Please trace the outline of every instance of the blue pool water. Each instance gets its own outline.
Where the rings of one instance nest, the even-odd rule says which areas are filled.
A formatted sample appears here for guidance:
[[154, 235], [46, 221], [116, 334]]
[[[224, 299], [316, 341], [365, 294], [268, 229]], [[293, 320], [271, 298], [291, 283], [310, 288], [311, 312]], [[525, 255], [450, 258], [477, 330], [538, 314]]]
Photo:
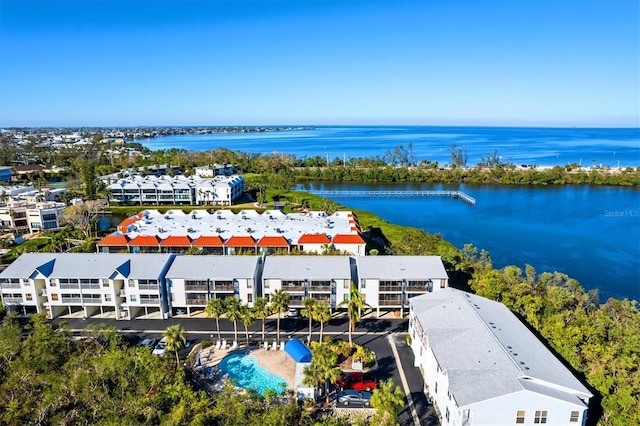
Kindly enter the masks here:
[[258, 360], [255, 356], [242, 354], [234, 354], [224, 357], [219, 366], [220, 370], [228, 374], [230, 380], [235, 380], [235, 385], [247, 389], [252, 389], [264, 396], [267, 389], [273, 389], [276, 393], [281, 394], [287, 389], [288, 385], [286, 381], [281, 377], [270, 373], [263, 367], [258, 364]]

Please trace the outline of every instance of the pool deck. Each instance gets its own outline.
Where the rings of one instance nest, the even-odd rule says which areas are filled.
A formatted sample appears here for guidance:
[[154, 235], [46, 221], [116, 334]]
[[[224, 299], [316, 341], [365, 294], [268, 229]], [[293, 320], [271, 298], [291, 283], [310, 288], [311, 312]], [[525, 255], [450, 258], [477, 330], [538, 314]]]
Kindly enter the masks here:
[[[283, 350], [267, 350], [254, 346], [239, 345], [236, 349], [216, 349], [212, 346], [202, 349], [199, 354], [200, 360], [200, 365], [205, 369], [209, 367], [216, 367], [226, 355], [241, 353], [248, 354], [255, 356], [258, 360], [259, 365], [267, 369], [272, 374], [277, 375], [285, 379], [288, 384], [289, 389], [294, 389], [294, 379], [296, 366], [296, 362]], [[222, 382], [226, 377], [217, 374], [208, 380], [212, 380]], [[220, 385], [223, 383], [215, 383], [214, 388], [216, 384]]]

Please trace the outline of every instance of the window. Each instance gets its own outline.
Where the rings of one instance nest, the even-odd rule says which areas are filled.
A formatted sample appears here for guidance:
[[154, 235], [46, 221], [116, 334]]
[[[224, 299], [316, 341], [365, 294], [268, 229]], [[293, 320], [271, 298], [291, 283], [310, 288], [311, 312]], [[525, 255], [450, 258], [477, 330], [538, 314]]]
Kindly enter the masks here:
[[572, 423], [577, 423], [579, 420], [579, 411], [571, 411], [570, 415], [570, 419], [569, 422]]
[[130, 300], [131, 302], [135, 302], [137, 301], [136, 296], [137, 295], [130, 295]]
[[26, 300], [28, 301], [32, 301], [32, 294], [30, 293], [26, 293]]
[[525, 423], [526, 411], [524, 410], [518, 410], [516, 416], [516, 424], [521, 424]]
[[134, 287], [135, 285], [135, 281], [133, 279], [129, 279], [128, 282], [129, 287]]
[[343, 297], [343, 301], [348, 302], [349, 300], [349, 296], [348, 294], [344, 294]]
[[102, 279], [102, 286], [105, 287], [109, 287], [109, 280], [107, 279]]
[[248, 294], [247, 297], [247, 302], [249, 303], [253, 303], [253, 296], [252, 294]]
[[440, 284], [440, 288], [445, 288], [446, 284], [445, 280], [441, 280]]
[[535, 411], [534, 422], [534, 424], [546, 424], [547, 422], [547, 416], [548, 412], [546, 410], [544, 411]]
[[107, 302], [111, 302], [111, 295], [109, 294], [104, 294], [104, 301]]
[[54, 293], [52, 294], [51, 295], [51, 300], [54, 301], [58, 301], [58, 294]]

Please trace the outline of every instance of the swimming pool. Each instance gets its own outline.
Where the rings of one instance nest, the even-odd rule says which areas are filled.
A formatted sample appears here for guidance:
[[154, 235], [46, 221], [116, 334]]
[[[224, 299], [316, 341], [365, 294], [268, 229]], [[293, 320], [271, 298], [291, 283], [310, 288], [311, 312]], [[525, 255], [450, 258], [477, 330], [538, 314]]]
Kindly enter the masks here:
[[224, 357], [219, 366], [220, 370], [228, 374], [230, 380], [235, 380], [235, 384], [240, 387], [247, 389], [252, 389], [263, 395], [267, 389], [272, 389], [279, 394], [283, 393], [288, 387], [286, 380], [279, 376], [271, 374], [268, 370], [258, 364], [258, 360], [255, 356], [243, 354], [234, 354]]

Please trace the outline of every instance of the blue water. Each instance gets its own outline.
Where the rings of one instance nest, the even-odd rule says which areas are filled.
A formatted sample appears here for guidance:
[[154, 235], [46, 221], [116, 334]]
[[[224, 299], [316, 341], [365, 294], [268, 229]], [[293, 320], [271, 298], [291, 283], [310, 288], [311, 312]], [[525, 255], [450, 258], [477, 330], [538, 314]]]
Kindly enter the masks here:
[[[586, 289], [598, 289], [603, 302], [609, 297], [640, 299], [640, 189], [592, 186], [531, 187], [455, 185], [477, 199], [477, 205], [472, 207], [458, 200], [444, 199], [368, 199], [336, 200], [343, 205], [374, 212], [389, 222], [418, 227], [442, 235], [460, 248], [467, 242], [489, 251], [496, 267], [531, 264], [539, 272], [562, 272], [578, 280]], [[497, 149], [504, 162], [510, 158], [516, 164], [552, 165], [574, 163], [590, 166], [594, 164], [615, 167], [640, 167], [640, 129], [508, 128], [468, 127], [371, 127], [319, 127], [313, 130], [264, 133], [185, 135], [143, 140], [142, 144], [151, 149], [180, 148], [199, 151], [223, 147], [244, 152], [267, 154], [274, 151], [305, 157], [317, 156], [335, 158], [381, 157], [396, 146], [412, 143], [417, 162], [428, 160], [444, 164], [450, 161], [449, 147], [454, 143], [468, 151], [468, 165], [474, 165]], [[390, 186], [349, 184], [338, 187], [344, 189], [442, 189], [442, 185], [399, 184]], [[333, 188], [337, 185], [325, 184], [318, 187]]]
[[278, 394], [282, 393], [288, 388], [288, 384], [282, 377], [271, 374], [263, 367], [258, 364], [258, 360], [255, 356], [242, 354], [233, 354], [225, 357], [218, 366], [223, 372], [228, 373], [230, 380], [235, 380], [236, 385], [245, 389], [252, 389], [264, 396], [267, 389], [272, 389]]
[[341, 205], [373, 212], [391, 223], [420, 228], [429, 232], [442, 234], [444, 238], [460, 248], [468, 242], [490, 253], [495, 267], [517, 265], [524, 269], [525, 263], [534, 266], [538, 272], [562, 272], [577, 280], [587, 289], [598, 289], [603, 303], [609, 297], [640, 299], [640, 191], [634, 188], [577, 186], [535, 187], [407, 184], [380, 185], [326, 184], [300, 185], [301, 189], [384, 190], [426, 190], [459, 189], [475, 198], [477, 202], [474, 207], [460, 200], [443, 198], [378, 199], [369, 198], [335, 199]]
[[503, 162], [511, 161], [515, 164], [557, 165], [578, 164], [584, 166], [635, 167], [640, 165], [640, 129], [562, 128], [438, 127], [412, 126], [397, 126], [337, 127], [321, 126], [312, 130], [257, 133], [226, 133], [203, 135], [182, 135], [140, 140], [142, 144], [152, 150], [178, 148], [196, 151], [203, 151], [223, 147], [244, 152], [267, 154], [274, 152], [293, 154], [300, 158], [317, 156], [328, 160], [373, 157], [383, 157], [387, 149], [392, 151], [396, 145], [403, 145], [406, 149], [411, 142], [417, 163], [436, 160], [441, 166], [451, 162], [450, 148], [453, 143], [468, 153], [468, 165], [475, 165], [496, 150]]

